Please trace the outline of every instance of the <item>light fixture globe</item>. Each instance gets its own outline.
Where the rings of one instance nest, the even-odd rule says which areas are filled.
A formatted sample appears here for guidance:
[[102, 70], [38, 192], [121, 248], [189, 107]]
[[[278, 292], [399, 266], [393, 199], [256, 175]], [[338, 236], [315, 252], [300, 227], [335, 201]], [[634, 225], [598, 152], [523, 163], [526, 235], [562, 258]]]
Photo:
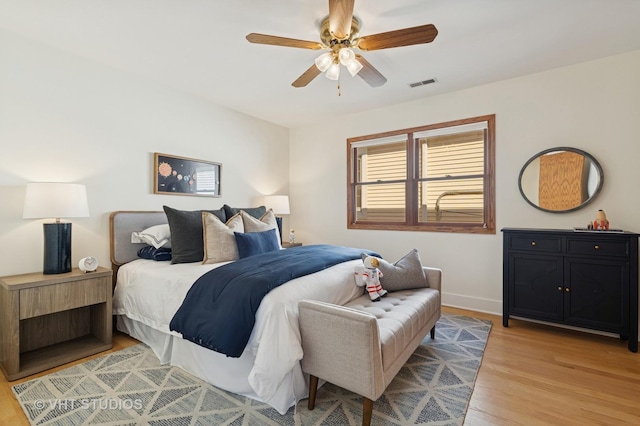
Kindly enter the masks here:
[[342, 65], [347, 66], [353, 60], [355, 60], [355, 53], [349, 48], [341, 48], [338, 54], [339, 60]]
[[347, 69], [352, 77], [356, 75], [363, 67], [363, 66], [358, 60], [354, 58], [346, 64], [345, 65]]
[[328, 79], [333, 80], [338, 80], [340, 72], [340, 65], [337, 61], [331, 64], [331, 66], [326, 70], [325, 74]]
[[315, 61], [316, 66], [321, 72], [325, 72], [334, 62], [333, 53], [331, 52], [326, 52], [316, 58]]

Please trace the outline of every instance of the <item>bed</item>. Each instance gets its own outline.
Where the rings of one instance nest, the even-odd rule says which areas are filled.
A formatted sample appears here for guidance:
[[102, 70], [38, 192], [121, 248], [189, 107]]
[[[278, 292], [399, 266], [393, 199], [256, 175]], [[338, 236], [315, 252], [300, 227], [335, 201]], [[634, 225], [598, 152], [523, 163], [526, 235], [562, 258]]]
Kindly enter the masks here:
[[172, 264], [168, 261], [157, 261], [138, 258], [137, 253], [144, 244], [131, 242], [131, 234], [155, 225], [167, 223], [165, 212], [117, 211], [110, 215], [111, 259], [116, 278], [113, 300], [113, 309], [117, 329], [130, 335], [151, 347], [162, 363], [177, 366], [222, 389], [267, 403], [283, 415], [300, 400], [308, 396], [308, 382], [301, 370], [302, 349], [298, 324], [298, 300], [309, 299], [344, 305], [362, 294], [362, 287], [355, 286], [354, 267], [363, 263], [358, 259], [345, 261], [312, 274], [293, 279], [266, 293], [255, 314], [255, 324], [242, 354], [236, 358], [208, 349], [183, 338], [181, 334], [170, 330], [170, 322], [194, 282], [202, 275], [230, 263], [221, 262], [205, 264], [201, 262]]

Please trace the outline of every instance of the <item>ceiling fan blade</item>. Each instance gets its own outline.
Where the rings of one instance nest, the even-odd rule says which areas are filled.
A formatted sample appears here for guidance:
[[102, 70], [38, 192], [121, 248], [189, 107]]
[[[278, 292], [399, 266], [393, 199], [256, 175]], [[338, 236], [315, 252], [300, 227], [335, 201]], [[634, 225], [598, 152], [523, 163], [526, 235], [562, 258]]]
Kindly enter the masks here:
[[281, 46], [286, 47], [291, 47], [318, 50], [323, 48], [321, 43], [296, 39], [255, 33], [251, 33], [246, 36], [247, 40], [252, 43]]
[[303, 73], [299, 78], [292, 83], [292, 87], [293, 86], [297, 88], [304, 87], [312, 81], [316, 77], [320, 74], [320, 71], [314, 63], [310, 68]]
[[360, 37], [358, 43], [358, 48], [366, 51], [371, 50], [375, 50], [419, 44], [429, 43], [434, 40], [439, 32], [433, 24], [428, 24], [420, 26]]
[[353, 15], [354, 4], [354, 0], [329, 0], [329, 27], [330, 31], [336, 38], [341, 39], [350, 34]]
[[388, 80], [375, 68], [363, 57], [360, 55], [356, 55], [356, 59], [363, 65], [363, 68], [359, 71], [357, 75], [363, 79], [367, 83], [372, 87], [378, 87], [384, 85]]

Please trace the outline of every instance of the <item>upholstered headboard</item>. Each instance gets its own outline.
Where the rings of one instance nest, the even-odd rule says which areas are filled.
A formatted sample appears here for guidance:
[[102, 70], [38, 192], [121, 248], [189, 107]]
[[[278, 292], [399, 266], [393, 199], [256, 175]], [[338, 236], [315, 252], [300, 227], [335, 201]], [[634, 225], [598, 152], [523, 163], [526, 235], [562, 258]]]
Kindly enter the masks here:
[[117, 271], [119, 266], [136, 259], [138, 250], [145, 245], [131, 242], [131, 233], [135, 231], [141, 231], [147, 228], [155, 225], [167, 223], [166, 214], [162, 211], [115, 211], [110, 214], [110, 252], [114, 281], [117, 276]]

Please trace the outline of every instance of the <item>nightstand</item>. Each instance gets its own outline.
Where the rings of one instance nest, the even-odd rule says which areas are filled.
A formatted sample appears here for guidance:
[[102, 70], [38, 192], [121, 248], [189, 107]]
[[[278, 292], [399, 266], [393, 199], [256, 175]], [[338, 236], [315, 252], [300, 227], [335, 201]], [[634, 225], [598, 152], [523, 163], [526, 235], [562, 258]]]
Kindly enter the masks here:
[[95, 272], [84, 273], [75, 268], [70, 273], [51, 275], [37, 273], [0, 277], [0, 365], [9, 381], [14, 380], [112, 348], [112, 273], [110, 269], [100, 267]]
[[302, 246], [302, 243], [296, 243], [282, 242], [282, 247], [286, 249], [287, 248], [297, 247]]

